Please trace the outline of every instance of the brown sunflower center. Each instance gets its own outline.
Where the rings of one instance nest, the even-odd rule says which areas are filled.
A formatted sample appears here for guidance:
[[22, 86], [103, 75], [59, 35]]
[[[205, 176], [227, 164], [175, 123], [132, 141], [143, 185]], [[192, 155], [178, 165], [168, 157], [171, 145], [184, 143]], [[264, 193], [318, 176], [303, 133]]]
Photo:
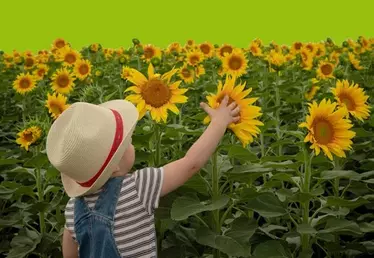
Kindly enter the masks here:
[[34, 59], [29, 57], [28, 56], [25, 60], [25, 66], [28, 67], [32, 67], [34, 64]]
[[190, 55], [189, 61], [190, 59], [190, 63], [193, 65], [196, 65], [199, 61], [200, 59], [198, 55], [192, 55], [191, 57]]
[[237, 70], [241, 68], [243, 64], [243, 60], [238, 56], [232, 56], [229, 60], [228, 65], [231, 70]]
[[333, 69], [331, 65], [329, 64], [325, 64], [321, 66], [321, 72], [325, 75], [330, 75], [332, 73]]
[[225, 46], [223, 47], [222, 47], [220, 51], [220, 55], [223, 56], [225, 55], [225, 53], [231, 54], [231, 53], [233, 50], [231, 46]]
[[296, 50], [300, 50], [302, 46], [302, 43], [298, 42], [297, 41], [294, 45], [294, 47]]
[[349, 111], [351, 111], [355, 110], [356, 106], [355, 102], [352, 98], [351, 96], [345, 94], [341, 94], [339, 97], [342, 103], [344, 103]]
[[75, 63], [77, 59], [76, 57], [73, 53], [69, 53], [65, 55], [64, 61], [70, 64], [71, 64]]
[[258, 53], [258, 47], [254, 46], [251, 46], [250, 48], [251, 52], [255, 54]]
[[57, 40], [55, 44], [56, 47], [59, 48], [63, 48], [65, 45], [65, 41], [61, 39], [62, 40]]
[[187, 43], [190, 47], [191, 46], [194, 44], [194, 41], [192, 40], [188, 40]]
[[146, 103], [147, 104], [153, 107], [158, 108], [162, 106], [167, 103], [170, 100], [171, 96], [171, 92], [169, 88], [164, 82], [157, 78], [155, 78], [148, 81], [148, 82], [142, 90], [141, 94]]
[[211, 49], [209, 45], [207, 44], [204, 44], [200, 45], [200, 50], [205, 54], [209, 54]]
[[31, 82], [29, 78], [23, 78], [21, 79], [19, 84], [20, 88], [24, 89], [28, 89], [31, 85]]
[[155, 52], [153, 48], [145, 48], [144, 50], [144, 54], [145, 58], [149, 59], [153, 57], [155, 54]]
[[46, 72], [44, 68], [40, 68], [37, 73], [39, 75], [37, 76], [43, 77], [45, 73]]
[[70, 81], [69, 77], [65, 74], [60, 74], [62, 75], [59, 75], [57, 79], [57, 83], [59, 87], [64, 88], [68, 86]]
[[[220, 104], [222, 101], [225, 95], [223, 93], [217, 100], [218, 103]], [[234, 102], [236, 101], [229, 96], [229, 98], [228, 105], [229, 105]]]
[[318, 144], [326, 144], [330, 143], [333, 139], [334, 135], [334, 131], [333, 127], [330, 122], [323, 119], [316, 121], [313, 127], [314, 131], [314, 136]]
[[305, 47], [311, 52], [313, 52], [314, 48], [313, 45], [309, 44]]
[[89, 68], [87, 64], [82, 64], [81, 66], [80, 64], [78, 71], [79, 69], [79, 73], [82, 75], [86, 75], [89, 71]]
[[63, 109], [61, 105], [57, 103], [51, 103], [50, 106], [50, 108], [53, 114], [57, 114], [58, 115], [62, 113], [63, 111]]
[[27, 142], [32, 142], [33, 140], [33, 133], [29, 131], [25, 131], [27, 132], [24, 132], [23, 137]]
[[183, 68], [181, 72], [182, 76], [185, 78], [190, 78], [191, 77], [191, 73], [189, 69], [187, 68]]

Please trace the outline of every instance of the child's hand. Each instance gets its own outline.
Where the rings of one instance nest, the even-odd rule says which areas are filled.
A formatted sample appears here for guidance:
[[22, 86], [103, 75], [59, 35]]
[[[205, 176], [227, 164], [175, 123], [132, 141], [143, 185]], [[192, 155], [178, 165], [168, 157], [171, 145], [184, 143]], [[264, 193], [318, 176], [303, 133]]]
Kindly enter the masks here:
[[239, 121], [240, 119], [240, 109], [235, 102], [232, 102], [232, 103], [228, 105], [229, 97], [226, 95], [222, 101], [219, 107], [220, 108], [214, 109], [210, 108], [206, 103], [201, 103], [200, 105], [204, 110], [210, 117], [212, 122], [221, 124], [226, 127], [230, 124], [234, 122], [234, 123]]

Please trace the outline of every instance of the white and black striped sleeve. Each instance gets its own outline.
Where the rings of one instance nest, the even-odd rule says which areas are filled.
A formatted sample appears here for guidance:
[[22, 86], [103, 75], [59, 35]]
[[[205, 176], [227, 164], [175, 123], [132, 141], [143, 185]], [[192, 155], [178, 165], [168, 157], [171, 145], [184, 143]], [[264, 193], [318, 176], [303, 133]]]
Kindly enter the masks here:
[[153, 214], [154, 210], [158, 207], [163, 181], [163, 168], [145, 168], [135, 172], [135, 183], [139, 198], [146, 210], [149, 214]]

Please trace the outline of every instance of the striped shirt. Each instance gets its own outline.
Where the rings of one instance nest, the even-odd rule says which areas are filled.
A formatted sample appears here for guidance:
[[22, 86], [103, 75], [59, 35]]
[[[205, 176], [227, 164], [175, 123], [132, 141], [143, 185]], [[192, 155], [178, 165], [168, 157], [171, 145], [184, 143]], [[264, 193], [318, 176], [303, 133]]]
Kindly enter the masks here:
[[[119, 196], [115, 214], [114, 229], [114, 236], [119, 251], [123, 257], [129, 257], [133, 258], [140, 257], [157, 257], [157, 250], [155, 229], [154, 222], [154, 211], [158, 206], [163, 179], [163, 168], [146, 168], [134, 172], [125, 176]], [[74, 205], [75, 199], [71, 198], [67, 204], [65, 212], [66, 222], [66, 227], [71, 233], [75, 240], [76, 235], [74, 229]], [[99, 192], [91, 195], [85, 196], [85, 200], [90, 208], [94, 208], [95, 203], [98, 198], [100, 193]]]

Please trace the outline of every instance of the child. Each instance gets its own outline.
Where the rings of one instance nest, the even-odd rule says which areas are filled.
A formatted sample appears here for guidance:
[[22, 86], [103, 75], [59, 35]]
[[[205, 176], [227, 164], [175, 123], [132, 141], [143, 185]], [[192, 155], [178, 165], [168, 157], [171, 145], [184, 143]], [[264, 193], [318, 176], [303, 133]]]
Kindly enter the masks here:
[[228, 99], [226, 95], [218, 109], [211, 109], [206, 103], [201, 103], [201, 107], [207, 112], [211, 119], [211, 123], [202, 135], [191, 147], [183, 158], [168, 164], [161, 168], [146, 168], [128, 174], [134, 163], [135, 155], [133, 146], [131, 142], [132, 135], [138, 119], [138, 112], [134, 105], [124, 100], [116, 100], [97, 105], [79, 102], [72, 105], [54, 122], [48, 134], [47, 141], [47, 153], [50, 163], [60, 171], [64, 188], [70, 199], [65, 210], [66, 226], [63, 236], [63, 254], [65, 258], [76, 257], [104, 258], [125, 257], [157, 257], [154, 221], [154, 211], [158, 206], [159, 198], [169, 193], [185, 183], [192, 176], [202, 168], [215, 150], [230, 123], [239, 121], [239, 108], [234, 102], [228, 105]]

